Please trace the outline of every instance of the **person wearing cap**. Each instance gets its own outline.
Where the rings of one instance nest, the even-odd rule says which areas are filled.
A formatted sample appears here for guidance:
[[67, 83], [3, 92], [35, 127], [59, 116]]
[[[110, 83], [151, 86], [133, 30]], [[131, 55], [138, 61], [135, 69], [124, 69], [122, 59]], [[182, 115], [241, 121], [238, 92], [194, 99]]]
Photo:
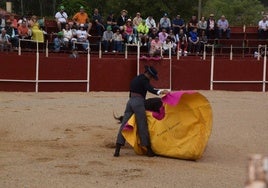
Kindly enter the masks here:
[[64, 27], [65, 29], [66, 22], [67, 24], [68, 17], [67, 13], [63, 10], [65, 10], [64, 6], [60, 6], [60, 10], [55, 14], [55, 18], [57, 23], [58, 30], [61, 31]]
[[217, 34], [218, 34], [217, 28], [217, 24], [214, 18], [214, 14], [210, 14], [210, 15], [207, 21], [207, 29], [206, 31], [208, 39], [213, 39], [218, 38]]
[[125, 22], [127, 23], [122, 27], [124, 28], [124, 32], [123, 35], [126, 42], [126, 43], [130, 43], [131, 44], [135, 42], [134, 33], [134, 31], [132, 21], [133, 20], [129, 19]]
[[82, 5], [80, 8], [80, 11], [76, 13], [73, 17], [73, 20], [76, 26], [78, 27], [82, 24], [84, 24], [84, 26], [87, 31], [88, 32], [89, 32], [92, 26], [92, 23], [90, 23], [88, 15], [85, 11], [84, 7]]
[[166, 29], [166, 32], [170, 32], [169, 31], [171, 27], [171, 23], [170, 18], [169, 19], [167, 13], [164, 13], [163, 17], [160, 19], [159, 26], [159, 30], [162, 30], [163, 28]]
[[53, 41], [54, 47], [53, 45], [54, 49], [54, 52], [60, 52], [60, 50], [64, 48], [65, 42], [64, 44], [63, 33], [61, 30], [60, 32], [58, 32], [56, 37], [55, 37]]
[[137, 31], [138, 27], [143, 20], [141, 16], [141, 13], [139, 12], [137, 12], [135, 17], [134, 17], [132, 21], [133, 25], [135, 39], [136, 38], [138, 37], [138, 35]]
[[128, 15], [127, 17], [128, 11], [124, 9], [124, 10], [121, 11], [121, 15], [118, 17], [117, 22], [117, 27], [119, 27], [120, 31], [123, 32], [124, 28], [124, 26], [126, 23], [128, 19]]
[[110, 47], [112, 46], [113, 36], [112, 28], [109, 24], [109, 26], [107, 26], [106, 31], [103, 32], [103, 35], [102, 40], [105, 52], [108, 52]]
[[138, 128], [138, 134], [140, 138], [140, 145], [146, 147], [147, 151], [147, 156], [151, 157], [156, 156], [151, 148], [151, 146], [149, 134], [144, 102], [145, 102], [147, 92], [157, 95], [163, 94], [167, 94], [169, 92], [166, 90], [160, 90], [156, 89], [150, 84], [150, 80], [153, 79], [158, 80], [158, 74], [156, 69], [152, 66], [145, 66], [145, 72], [137, 76], [130, 82], [130, 86], [129, 99], [126, 106], [122, 123], [117, 136], [116, 145], [114, 156], [117, 157], [120, 155], [120, 151], [121, 147], [125, 144], [125, 139], [121, 133], [127, 122], [132, 115], [135, 114]]

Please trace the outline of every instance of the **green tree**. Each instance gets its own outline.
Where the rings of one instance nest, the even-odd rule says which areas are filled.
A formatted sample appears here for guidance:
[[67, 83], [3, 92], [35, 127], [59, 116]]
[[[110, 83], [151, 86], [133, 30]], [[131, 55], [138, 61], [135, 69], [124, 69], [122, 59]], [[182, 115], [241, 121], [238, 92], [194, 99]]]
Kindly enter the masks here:
[[[119, 16], [122, 9], [128, 10], [128, 15], [133, 18], [137, 12], [141, 12], [143, 18], [145, 18], [149, 15], [152, 15], [157, 22], [165, 12], [168, 13], [170, 18], [172, 18], [179, 14], [188, 22], [192, 15], [198, 15], [198, 4], [199, 0], [160, 0], [156, 1], [146, 0], [93, 0], [95, 1], [89, 0], [12, 0], [13, 4], [13, 12], [20, 15], [25, 14], [34, 14], [38, 16], [44, 16], [53, 18], [60, 5], [64, 5], [70, 18], [78, 11], [80, 6], [84, 6], [86, 11], [91, 16], [94, 8], [97, 8], [105, 19], [110, 12], [114, 12], [116, 16]], [[210, 13], [214, 13], [217, 19], [223, 14], [227, 17], [231, 25], [241, 25], [245, 24], [250, 25], [256, 25], [257, 21], [261, 18], [261, 13], [266, 11], [267, 13], [268, 8], [265, 9], [264, 5], [268, 5], [267, 0], [202, 0], [202, 15], [207, 17]], [[6, 0], [0, 1], [0, 6], [5, 9]]]
[[246, 24], [247, 25], [256, 25], [259, 19], [260, 20], [261, 19], [261, 15], [262, 13], [265, 9], [263, 5], [261, 4], [259, 0], [226, 0], [224, 1], [220, 0], [206, 1], [203, 11], [204, 16], [205, 15], [209, 15], [211, 13], [215, 14], [215, 17], [218, 18], [222, 15], [225, 15], [231, 25], [237, 25], [237, 26]]

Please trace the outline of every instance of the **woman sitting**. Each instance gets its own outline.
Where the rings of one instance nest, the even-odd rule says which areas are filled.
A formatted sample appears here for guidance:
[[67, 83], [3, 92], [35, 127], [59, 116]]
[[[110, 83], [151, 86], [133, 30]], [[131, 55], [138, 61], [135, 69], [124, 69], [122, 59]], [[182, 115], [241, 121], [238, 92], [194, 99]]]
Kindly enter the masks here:
[[32, 32], [32, 39], [38, 42], [44, 42], [44, 34], [42, 30], [41, 31], [40, 26], [36, 16], [34, 14], [31, 18], [30, 22], [29, 20], [29, 25]]

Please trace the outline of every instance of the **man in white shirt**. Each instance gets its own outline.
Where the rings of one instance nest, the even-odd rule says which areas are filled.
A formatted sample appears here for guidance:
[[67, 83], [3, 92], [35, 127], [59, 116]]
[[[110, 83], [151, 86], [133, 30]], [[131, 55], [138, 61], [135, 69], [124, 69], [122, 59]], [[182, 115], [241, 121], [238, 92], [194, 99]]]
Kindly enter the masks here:
[[84, 50], [88, 50], [89, 46], [89, 42], [88, 37], [90, 36], [85, 29], [85, 28], [84, 24], [81, 24], [79, 28], [80, 29], [76, 31], [77, 41], [81, 43], [84, 49]]
[[59, 11], [55, 14], [55, 18], [57, 23], [57, 26], [60, 32], [64, 27], [65, 29], [66, 22], [67, 24], [68, 16], [67, 14], [64, 10], [64, 6], [60, 6], [60, 11]]
[[162, 30], [164, 27], [166, 30], [168, 34], [171, 27], [171, 22], [169, 18], [168, 17], [167, 13], [164, 13], [164, 16], [160, 19], [159, 26], [159, 30]]
[[259, 39], [267, 39], [268, 37], [268, 24], [267, 17], [266, 15], [262, 17], [264, 18], [263, 19], [259, 21], [258, 25], [258, 29]]
[[152, 16], [148, 16], [145, 21], [147, 26], [148, 26], [148, 27], [151, 33], [152, 28], [156, 28], [156, 23], [153, 17]]

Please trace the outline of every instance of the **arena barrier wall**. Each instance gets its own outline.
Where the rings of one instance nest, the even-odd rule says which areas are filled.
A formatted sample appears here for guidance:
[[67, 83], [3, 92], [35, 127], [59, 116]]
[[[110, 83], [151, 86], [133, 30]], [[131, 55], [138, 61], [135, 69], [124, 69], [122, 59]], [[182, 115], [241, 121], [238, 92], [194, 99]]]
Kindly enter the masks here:
[[[138, 73], [143, 71], [145, 65], [151, 65], [155, 66], [159, 73], [159, 81], [153, 81], [152, 84], [157, 88], [167, 88], [173, 90], [210, 90], [213, 79], [213, 90], [246, 91], [263, 91], [263, 87], [267, 81], [267, 69], [264, 65], [263, 57], [259, 60], [254, 57], [226, 59], [227, 58], [214, 57], [213, 78], [211, 82], [211, 61], [208, 56], [205, 61], [201, 56], [194, 56], [180, 57], [178, 61], [177, 56], [170, 59], [163, 59], [158, 61], [148, 60], [140, 60], [137, 67], [137, 55], [128, 55], [127, 60], [123, 55], [107, 54], [102, 56], [102, 58], [95, 54], [90, 55], [90, 62], [88, 65], [88, 58], [86, 54], [80, 54], [80, 57], [76, 59], [69, 58], [69, 54], [65, 53], [60, 54], [54, 53], [46, 57], [45, 53], [41, 53], [39, 57], [38, 67], [37, 68], [36, 54], [32, 53], [24, 53], [20, 55], [13, 53], [0, 53], [0, 91], [46, 92], [55, 92], [70, 91], [74, 92], [101, 91], [129, 91], [129, 81]], [[227, 83], [218, 83], [215, 80], [227, 81]], [[229, 80], [237, 81], [237, 83], [228, 83]], [[247, 81], [258, 81], [258, 83], [250, 83]], [[264, 87], [264, 92], [268, 89]]]

